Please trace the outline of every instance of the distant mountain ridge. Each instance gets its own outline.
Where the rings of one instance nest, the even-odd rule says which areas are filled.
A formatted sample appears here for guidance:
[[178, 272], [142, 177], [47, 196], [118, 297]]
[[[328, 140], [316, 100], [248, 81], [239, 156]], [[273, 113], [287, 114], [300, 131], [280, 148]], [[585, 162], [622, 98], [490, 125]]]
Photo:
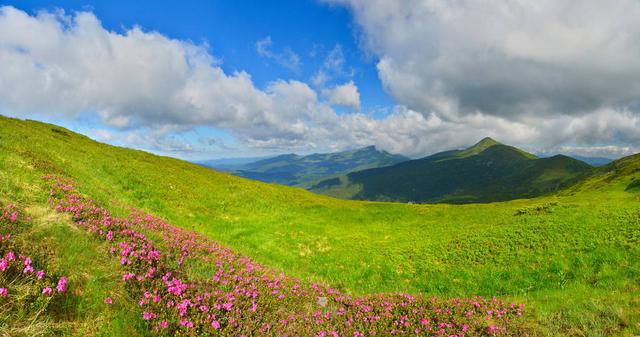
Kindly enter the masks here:
[[368, 200], [434, 203], [438, 202], [459, 203], [486, 202], [533, 197], [554, 191], [578, 179], [592, 170], [591, 166], [581, 161], [562, 155], [545, 158], [540, 158], [514, 147], [502, 144], [490, 138], [486, 138], [466, 149], [441, 152], [424, 158], [407, 161], [394, 165], [381, 168], [368, 169], [321, 181], [311, 187], [312, 191], [342, 198]]
[[584, 162], [592, 166], [593, 166], [597, 167], [606, 165], [614, 161], [615, 160], [607, 158], [601, 157], [591, 157], [575, 155], [568, 155], [573, 158]]
[[379, 150], [371, 146], [355, 150], [339, 152], [306, 155], [286, 154], [250, 162], [233, 165], [203, 165], [216, 169], [224, 170], [239, 176], [260, 181], [285, 185], [307, 187], [314, 182], [331, 176], [344, 174], [354, 171], [380, 167], [396, 164], [410, 159], [403, 156], [391, 154], [385, 151]]
[[272, 158], [272, 156], [265, 156], [263, 157], [248, 157], [228, 158], [224, 158], [207, 160], [195, 161], [195, 163], [199, 165], [224, 171], [232, 171], [239, 167], [251, 163], [261, 160]]

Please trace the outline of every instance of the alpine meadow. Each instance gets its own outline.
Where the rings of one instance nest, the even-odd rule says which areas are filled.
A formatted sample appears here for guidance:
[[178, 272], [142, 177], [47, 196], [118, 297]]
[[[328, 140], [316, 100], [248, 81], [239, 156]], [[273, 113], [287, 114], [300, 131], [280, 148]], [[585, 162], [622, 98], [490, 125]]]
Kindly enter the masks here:
[[640, 1], [626, 0], [572, 2], [568, 0], [512, 1], [333, 0], [136, 2], [38, 1], [0, 5], [0, 336], [285, 336], [290, 337], [453, 336], [640, 336], [640, 86]]

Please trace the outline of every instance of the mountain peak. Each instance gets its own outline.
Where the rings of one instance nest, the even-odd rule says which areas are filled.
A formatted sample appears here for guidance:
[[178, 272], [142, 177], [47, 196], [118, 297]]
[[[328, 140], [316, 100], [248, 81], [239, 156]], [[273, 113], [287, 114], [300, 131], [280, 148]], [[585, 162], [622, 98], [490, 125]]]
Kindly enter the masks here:
[[485, 137], [473, 146], [470, 148], [481, 148], [485, 149], [491, 146], [502, 144], [490, 137]]
[[458, 153], [457, 157], [464, 157], [478, 154], [491, 147], [495, 145], [501, 145], [501, 143], [489, 137], [485, 137], [474, 145], [468, 148], [463, 150]]

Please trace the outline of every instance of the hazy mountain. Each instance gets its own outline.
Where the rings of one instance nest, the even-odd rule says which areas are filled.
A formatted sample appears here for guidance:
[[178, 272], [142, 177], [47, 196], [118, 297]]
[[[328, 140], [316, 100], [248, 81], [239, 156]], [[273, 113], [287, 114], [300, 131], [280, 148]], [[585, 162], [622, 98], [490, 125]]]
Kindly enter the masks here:
[[590, 157], [575, 155], [568, 155], [573, 158], [584, 162], [592, 166], [598, 167], [599, 166], [603, 166], [613, 162], [613, 160], [608, 158], [600, 157]]
[[302, 155], [290, 154], [281, 155], [238, 165], [212, 165], [213, 168], [227, 170], [239, 176], [261, 181], [293, 186], [307, 186], [311, 183], [330, 176], [349, 173], [353, 171], [386, 166], [396, 164], [408, 160], [408, 158], [379, 150], [372, 146], [355, 150], [321, 154]]
[[250, 157], [228, 158], [213, 159], [209, 160], [196, 161], [193, 163], [199, 164], [199, 165], [224, 171], [233, 171], [240, 168], [244, 165], [255, 162], [261, 160], [271, 158], [274, 156], [265, 156], [263, 157]]

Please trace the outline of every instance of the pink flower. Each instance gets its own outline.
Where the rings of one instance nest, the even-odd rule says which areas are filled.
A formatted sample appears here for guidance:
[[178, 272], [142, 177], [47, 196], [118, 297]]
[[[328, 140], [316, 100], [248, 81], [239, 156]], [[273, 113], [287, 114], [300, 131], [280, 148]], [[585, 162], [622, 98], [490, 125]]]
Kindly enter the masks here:
[[27, 265], [23, 270], [23, 272], [24, 274], [31, 273], [35, 270], [34, 269], [31, 265]]
[[212, 320], [211, 325], [214, 329], [218, 329], [220, 328], [220, 324], [217, 320], [213, 319], [215, 320]]
[[0, 259], [0, 271], [4, 272], [7, 268], [8, 267], [8, 263], [6, 259], [2, 258], [4, 259]]
[[62, 276], [59, 280], [57, 285], [56, 288], [58, 292], [63, 293], [66, 291], [67, 279], [66, 277]]
[[41, 270], [36, 273], [36, 278], [39, 280], [41, 280], [45, 274], [45, 272]]
[[190, 321], [188, 319], [184, 319], [180, 321], [180, 325], [185, 327], [188, 328], [193, 328], [194, 324]]
[[162, 320], [164, 321], [161, 321], [160, 325], [159, 325], [161, 329], [165, 329], [168, 328], [168, 322], [166, 320]]
[[53, 290], [49, 287], [45, 287], [42, 291], [42, 294], [45, 295], [49, 296], [51, 295]]
[[136, 276], [134, 275], [136, 274], [130, 273], [123, 275], [122, 279], [123, 281], [127, 281]]
[[110, 305], [114, 302], [113, 301], [111, 297], [107, 297], [104, 299], [104, 303], [108, 305]]
[[17, 212], [14, 211], [10, 216], [9, 219], [10, 222], [15, 222], [17, 219]]
[[5, 288], [0, 288], [0, 297], [7, 297], [8, 293], [8, 290]]
[[158, 316], [154, 313], [150, 312], [143, 312], [143, 319], [146, 320], [151, 320], [157, 317]]
[[108, 232], [106, 236], [107, 240], [112, 241], [113, 239], [113, 233], [112, 231], [108, 231]]

